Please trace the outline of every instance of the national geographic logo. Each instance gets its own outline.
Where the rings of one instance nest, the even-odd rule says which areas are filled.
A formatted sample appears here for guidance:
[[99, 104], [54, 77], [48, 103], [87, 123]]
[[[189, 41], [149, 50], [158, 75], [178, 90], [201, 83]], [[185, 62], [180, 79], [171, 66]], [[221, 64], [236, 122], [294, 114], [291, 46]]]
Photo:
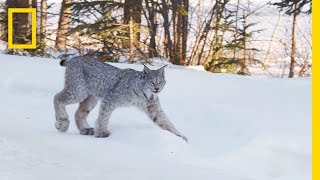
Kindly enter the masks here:
[[[36, 32], [37, 22], [36, 12], [36, 8], [8, 8], [8, 48], [11, 49], [36, 49]], [[31, 38], [32, 36], [31, 44], [14, 44], [13, 39], [13, 31], [14, 33], [13, 24], [13, 14], [16, 13], [31, 13]]]

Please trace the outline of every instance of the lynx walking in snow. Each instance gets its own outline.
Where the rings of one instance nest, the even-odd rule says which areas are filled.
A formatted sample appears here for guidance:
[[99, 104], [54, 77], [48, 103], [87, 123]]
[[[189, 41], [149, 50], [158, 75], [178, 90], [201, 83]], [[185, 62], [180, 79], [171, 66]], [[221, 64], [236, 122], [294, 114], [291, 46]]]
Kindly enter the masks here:
[[[66, 67], [65, 78], [65, 86], [63, 90], [54, 96], [54, 104], [56, 119], [55, 127], [61, 132], [67, 131], [69, 124], [69, 119], [65, 107], [67, 105], [80, 102], [79, 108], [76, 112], [75, 117], [76, 125], [82, 135], [95, 135], [95, 137], [107, 137], [111, 134], [108, 130], [108, 125], [111, 114], [117, 107], [131, 105], [136, 106], [147, 113], [151, 120], [161, 128], [169, 131], [187, 141], [187, 138], [178, 131], [168, 119], [166, 115], [161, 108], [157, 94], [162, 90], [166, 83], [164, 75], [164, 67], [157, 70], [151, 70], [145, 66], [142, 72], [131, 69], [120, 69], [97, 60], [83, 57], [76, 57], [67, 61], [61, 61], [61, 65]], [[96, 105], [99, 100], [101, 100], [101, 105], [98, 118], [95, 124], [95, 129], [91, 128], [86, 120], [89, 113]]]

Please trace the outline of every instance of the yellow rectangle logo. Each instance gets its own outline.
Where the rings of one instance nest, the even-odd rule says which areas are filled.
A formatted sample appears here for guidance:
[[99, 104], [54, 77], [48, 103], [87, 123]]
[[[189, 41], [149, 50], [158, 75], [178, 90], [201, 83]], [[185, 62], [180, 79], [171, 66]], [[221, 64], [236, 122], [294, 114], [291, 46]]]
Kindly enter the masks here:
[[[37, 22], [36, 12], [36, 8], [8, 8], [8, 48], [11, 49], [36, 49], [37, 45], [36, 44], [36, 30], [37, 26], [36, 22]], [[32, 29], [32, 39], [31, 44], [13, 44], [13, 14], [16, 13], [31, 13]]]

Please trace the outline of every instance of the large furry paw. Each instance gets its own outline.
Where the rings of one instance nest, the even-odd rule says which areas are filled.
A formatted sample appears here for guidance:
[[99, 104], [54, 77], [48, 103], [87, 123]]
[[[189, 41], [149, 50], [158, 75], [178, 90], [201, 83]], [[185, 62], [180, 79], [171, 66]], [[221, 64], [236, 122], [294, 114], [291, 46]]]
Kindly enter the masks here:
[[55, 125], [56, 129], [60, 131], [61, 132], [66, 132], [68, 130], [69, 124], [70, 123], [68, 119], [64, 118], [60, 118], [59, 120], [55, 122]]
[[110, 136], [111, 133], [108, 131], [95, 131], [94, 136], [97, 138], [104, 138]]
[[83, 135], [94, 135], [94, 128], [85, 128], [81, 130], [80, 129], [80, 134]]

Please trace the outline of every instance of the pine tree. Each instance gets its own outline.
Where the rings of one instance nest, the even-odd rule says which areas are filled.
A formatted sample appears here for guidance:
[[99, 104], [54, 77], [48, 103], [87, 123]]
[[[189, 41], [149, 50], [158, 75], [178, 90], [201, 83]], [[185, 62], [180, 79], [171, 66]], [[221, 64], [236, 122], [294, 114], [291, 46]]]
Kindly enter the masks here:
[[187, 46], [188, 30], [188, 26], [189, 24], [188, 19], [188, 15], [189, 1], [187, 0], [172, 0], [172, 9], [173, 29], [173, 35], [174, 39], [173, 44], [173, 49], [174, 55], [172, 59], [171, 58], [172, 63], [180, 65], [185, 65], [186, 63], [186, 50]]
[[[91, 53], [99, 52], [100, 59], [104, 61], [117, 61], [118, 53], [126, 53], [123, 51], [129, 47], [122, 42], [129, 42], [129, 25], [122, 22], [123, 19], [118, 16], [114, 16], [113, 12], [124, 6], [121, 2], [107, 1], [97, 1], [99, 0], [91, 1], [82, 0], [71, 3], [71, 9], [72, 19], [71, 24], [70, 35], [75, 35], [80, 36], [84, 39], [90, 39], [90, 40], [82, 42], [83, 46], [94, 49]], [[98, 50], [95, 48], [100, 47]]]
[[157, 51], [156, 36], [157, 34], [158, 24], [156, 16], [157, 15], [156, 10], [157, 12], [156, 6], [156, 2], [153, 0], [145, 0], [146, 8], [148, 15], [147, 21], [149, 30], [150, 38], [150, 40], [148, 46], [148, 52], [149, 50], [148, 56], [149, 58], [156, 57], [160, 54]]
[[305, 13], [310, 14], [312, 10], [312, 0], [283, 0], [280, 2], [273, 3], [273, 5], [274, 5], [281, 9], [284, 9], [286, 14], [292, 16], [293, 18], [292, 25], [291, 44], [290, 62], [289, 77], [290, 78], [294, 77], [294, 70], [296, 62], [295, 60], [296, 58], [296, 41], [297, 21], [297, 16], [301, 13]]
[[[27, 44], [31, 43], [31, 25], [28, 19], [29, 15], [26, 13], [17, 13], [13, 14], [13, 43], [16, 44]], [[9, 8], [27, 8], [31, 7], [29, 0], [6, 0], [6, 7]]]
[[46, 34], [47, 22], [47, 0], [41, 0], [41, 5], [40, 10], [41, 8], [40, 24], [40, 41], [43, 45], [43, 47], [42, 45], [43, 49], [46, 44], [46, 38], [47, 32]]
[[60, 13], [59, 23], [57, 31], [56, 39], [55, 44], [56, 49], [60, 50], [65, 49], [66, 49], [66, 46], [70, 22], [71, 20], [71, 9], [70, 5], [72, 2], [72, 0], [62, 0], [61, 8]]
[[[248, 23], [248, 19], [254, 11], [252, 5], [249, 1], [245, 4], [241, 4], [240, 0], [235, 7], [233, 6], [227, 6], [228, 1], [219, 1], [220, 4], [217, 5], [214, 12], [212, 22], [209, 29], [213, 31], [213, 36], [210, 40], [210, 46], [208, 52], [204, 58], [203, 55], [205, 54], [203, 50], [199, 52], [203, 52], [199, 58], [204, 59], [204, 63], [203, 64], [206, 70], [213, 72], [221, 72], [236, 73], [242, 75], [250, 75], [248, 64], [251, 63], [256, 63], [261, 64], [261, 61], [253, 57], [254, 52], [259, 51], [259, 49], [250, 46], [250, 42], [254, 34], [262, 32], [259, 30], [253, 30], [257, 23], [253, 22]], [[226, 34], [232, 34], [232, 36], [226, 36]], [[202, 46], [204, 50], [204, 45], [202, 45]], [[206, 34], [210, 33], [208, 31]], [[211, 22], [209, 21], [207, 24]]]
[[6, 6], [5, 7], [5, 2], [0, 2], [0, 12], [1, 10], [0, 15], [0, 40], [5, 41], [6, 41], [7, 37], [6, 35], [7, 29], [7, 16], [5, 12]]

